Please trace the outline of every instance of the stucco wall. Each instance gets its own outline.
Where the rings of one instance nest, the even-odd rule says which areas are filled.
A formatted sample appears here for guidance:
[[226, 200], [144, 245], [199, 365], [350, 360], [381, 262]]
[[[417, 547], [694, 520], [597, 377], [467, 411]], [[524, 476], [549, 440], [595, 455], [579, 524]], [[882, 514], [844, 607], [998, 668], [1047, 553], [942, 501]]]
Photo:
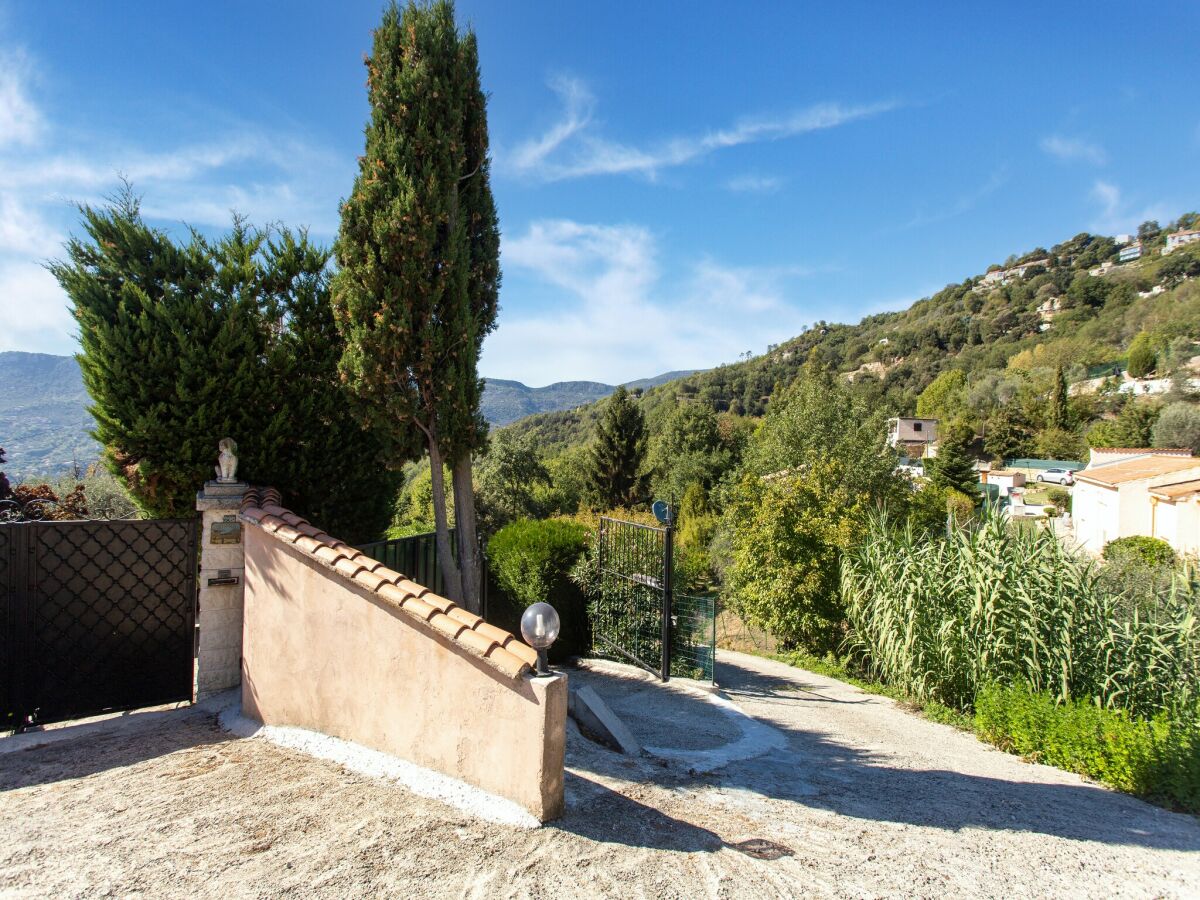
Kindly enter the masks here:
[[1077, 542], [1088, 552], [1099, 554], [1106, 543], [1119, 537], [1119, 498], [1116, 490], [1080, 481], [1074, 487], [1072, 499], [1072, 516], [1075, 522]]
[[243, 712], [267, 724], [303, 727], [378, 749], [457, 778], [518, 803], [544, 822], [562, 813], [567, 686], [565, 676], [509, 678], [370, 591], [326, 569], [316, 561], [257, 528], [246, 528], [246, 570], [242, 684]]

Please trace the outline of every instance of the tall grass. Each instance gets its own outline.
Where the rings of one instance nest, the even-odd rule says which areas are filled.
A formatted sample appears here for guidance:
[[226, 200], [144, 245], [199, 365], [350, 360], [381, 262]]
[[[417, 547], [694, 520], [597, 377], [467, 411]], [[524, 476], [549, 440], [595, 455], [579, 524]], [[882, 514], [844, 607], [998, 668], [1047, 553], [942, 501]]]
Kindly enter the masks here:
[[1135, 599], [1101, 579], [1098, 565], [1067, 550], [1049, 530], [1017, 530], [997, 515], [938, 540], [919, 539], [910, 528], [898, 528], [881, 515], [872, 520], [867, 538], [843, 558], [841, 584], [850, 626], [849, 649], [871, 674], [920, 698], [969, 710], [981, 686], [1023, 684], [1065, 702], [1082, 699], [1142, 716], [1195, 703], [1200, 688], [1200, 582], [1192, 571], [1180, 571], [1168, 589], [1150, 603]]

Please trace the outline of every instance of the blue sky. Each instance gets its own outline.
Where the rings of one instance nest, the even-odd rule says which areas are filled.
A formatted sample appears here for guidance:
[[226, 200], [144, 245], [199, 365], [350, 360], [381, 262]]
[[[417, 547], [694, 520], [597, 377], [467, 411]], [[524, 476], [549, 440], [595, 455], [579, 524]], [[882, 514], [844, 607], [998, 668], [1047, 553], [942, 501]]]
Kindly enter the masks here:
[[[590, 3], [459, 2], [459, 18], [478, 32], [494, 156], [493, 182], [504, 234], [501, 326], [485, 345], [482, 374], [539, 384], [568, 379], [628, 380], [672, 369], [712, 366], [793, 336], [814, 320], [850, 321], [908, 303], [1016, 253], [1088, 230], [1112, 234], [1200, 207], [1200, 94], [1193, 69], [1200, 4], [1164, 3], [1137, 9], [1111, 2], [1051, 10], [1041, 4]], [[38, 262], [58, 255], [75, 222], [72, 201], [98, 201], [128, 175], [155, 225], [220, 230], [235, 208], [255, 221], [306, 225], [324, 242], [336, 234], [338, 201], [350, 190], [367, 114], [362, 60], [382, 7], [376, 2], [260, 4], [243, 2], [86, 4], [0, 1], [0, 348], [66, 353], [75, 349], [64, 297]]]

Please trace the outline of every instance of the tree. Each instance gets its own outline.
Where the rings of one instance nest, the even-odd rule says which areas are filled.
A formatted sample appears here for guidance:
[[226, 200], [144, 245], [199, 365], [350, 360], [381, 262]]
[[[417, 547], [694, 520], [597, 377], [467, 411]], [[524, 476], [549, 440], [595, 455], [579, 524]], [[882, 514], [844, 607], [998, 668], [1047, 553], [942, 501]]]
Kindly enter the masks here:
[[1195, 277], [1200, 274], [1200, 258], [1194, 253], [1184, 251], [1171, 254], [1162, 264], [1157, 275], [1166, 288], [1175, 287], [1186, 279]]
[[1033, 432], [1028, 420], [1013, 403], [999, 408], [987, 419], [984, 449], [994, 459], [1006, 459], [1023, 456], [1029, 451]]
[[1060, 363], [1056, 370], [1054, 386], [1051, 395], [1047, 418], [1047, 427], [1064, 430], [1068, 428], [1070, 416], [1067, 381], [1063, 367]]
[[1142, 378], [1152, 373], [1156, 365], [1156, 355], [1150, 334], [1141, 331], [1134, 339], [1129, 347], [1127, 365], [1129, 374], [1135, 378]]
[[1153, 220], [1147, 220], [1140, 224], [1137, 230], [1137, 239], [1144, 244], [1149, 244], [1159, 237], [1162, 231], [1157, 221]]
[[925, 418], [936, 418], [946, 422], [961, 415], [966, 407], [967, 387], [966, 377], [961, 370], [951, 369], [941, 373], [928, 385], [918, 398], [916, 410], [917, 416]]
[[476, 491], [482, 528], [485, 533], [492, 533], [511, 522], [522, 518], [536, 518], [540, 512], [534, 493], [536, 485], [550, 485], [550, 476], [539, 455], [533, 436], [529, 434], [520, 435], [506, 430], [499, 430], [491, 438], [487, 454], [481, 459], [476, 469]]
[[[431, 460], [439, 562], [449, 594], [473, 612], [481, 608], [480, 571], [471, 455], [484, 447], [488, 431], [479, 409], [483, 386], [476, 370], [483, 340], [496, 324], [499, 281], [499, 226], [491, 191], [485, 97], [481, 88], [475, 35], [457, 31], [452, 2], [440, 0], [428, 5], [388, 6], [375, 33], [372, 54], [366, 61], [371, 120], [366, 129], [366, 143], [351, 194], [343, 204], [336, 253], [340, 268], [333, 286], [338, 325], [347, 343], [341, 370], [376, 422], [391, 433], [398, 458], [411, 457], [422, 442]], [[451, 470], [456, 513], [457, 560], [451, 549], [443, 487], [443, 466]]]
[[708, 405], [700, 403], [687, 403], [678, 406], [667, 420], [653, 446], [651, 457], [651, 468], [655, 471], [654, 487], [656, 496], [678, 505], [691, 485], [699, 485], [706, 495], [736, 461], [734, 451], [724, 442], [718, 416]]
[[974, 457], [969, 451], [967, 437], [961, 429], [950, 429], [942, 437], [939, 443], [937, 455], [929, 463], [931, 485], [942, 491], [952, 490], [973, 498], [977, 497], [979, 492], [979, 476], [974, 467]]
[[1095, 424], [1087, 431], [1087, 444], [1091, 447], [1146, 447], [1151, 445], [1153, 428], [1159, 416], [1159, 409], [1154, 405], [1130, 400], [1124, 406], [1115, 419], [1106, 419]]
[[589, 489], [601, 506], [607, 508], [632, 506], [643, 499], [648, 479], [642, 468], [647, 442], [647, 430], [642, 412], [630, 397], [625, 388], [621, 385], [608, 400], [596, 429], [596, 438], [590, 454]]
[[81, 207], [85, 238], [68, 242], [66, 259], [49, 267], [72, 302], [82, 350], [78, 358], [105, 463], [145, 513], [156, 516], [193, 516], [196, 492], [212, 474], [218, 440], [230, 436], [239, 444], [239, 476], [256, 483], [276, 485], [292, 508], [346, 540], [373, 540], [386, 526], [397, 477], [382, 466], [382, 442], [362, 424], [336, 371], [341, 348], [329, 304], [328, 251], [311, 244], [303, 232], [255, 230], [236, 218], [232, 231], [214, 242], [195, 235], [184, 245], [147, 226], [140, 216], [138, 200], [128, 187], [104, 208]]
[[1200, 407], [1192, 403], [1178, 402], [1169, 404], [1162, 412], [1153, 429], [1153, 446], [1168, 448], [1188, 448], [1200, 455]]
[[838, 647], [844, 611], [837, 584], [841, 555], [859, 535], [869, 512], [883, 505], [904, 512], [909, 491], [895, 471], [896, 457], [886, 449], [886, 414], [825, 375], [806, 375], [776, 396], [748, 452], [743, 476], [733, 489], [723, 517], [723, 530], [730, 535], [729, 563], [725, 570], [725, 587], [734, 608], [744, 617], [764, 627], [788, 645], [805, 645], [822, 652]]

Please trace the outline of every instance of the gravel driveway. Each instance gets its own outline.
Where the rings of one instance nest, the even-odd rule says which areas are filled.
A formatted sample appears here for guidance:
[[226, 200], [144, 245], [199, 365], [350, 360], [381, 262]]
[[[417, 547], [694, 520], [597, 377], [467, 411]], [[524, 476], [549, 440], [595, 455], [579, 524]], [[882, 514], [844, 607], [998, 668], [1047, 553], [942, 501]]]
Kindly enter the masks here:
[[930, 723], [848, 685], [756, 657], [725, 653], [717, 670], [724, 689], [751, 720], [694, 694], [607, 672], [578, 672], [623, 716], [644, 746], [679, 749], [669, 760], [627, 758], [602, 749], [572, 730], [568, 742], [568, 813], [558, 822], [534, 831], [484, 823], [384, 780], [367, 778], [259, 739], [239, 739], [220, 729], [211, 710], [193, 709], [144, 716], [98, 734], [0, 756], [0, 895], [17, 897], [124, 896], [390, 896], [547, 897], [1200, 896], [1200, 821], [1161, 810], [1050, 768], [1023, 763], [946, 726]]

